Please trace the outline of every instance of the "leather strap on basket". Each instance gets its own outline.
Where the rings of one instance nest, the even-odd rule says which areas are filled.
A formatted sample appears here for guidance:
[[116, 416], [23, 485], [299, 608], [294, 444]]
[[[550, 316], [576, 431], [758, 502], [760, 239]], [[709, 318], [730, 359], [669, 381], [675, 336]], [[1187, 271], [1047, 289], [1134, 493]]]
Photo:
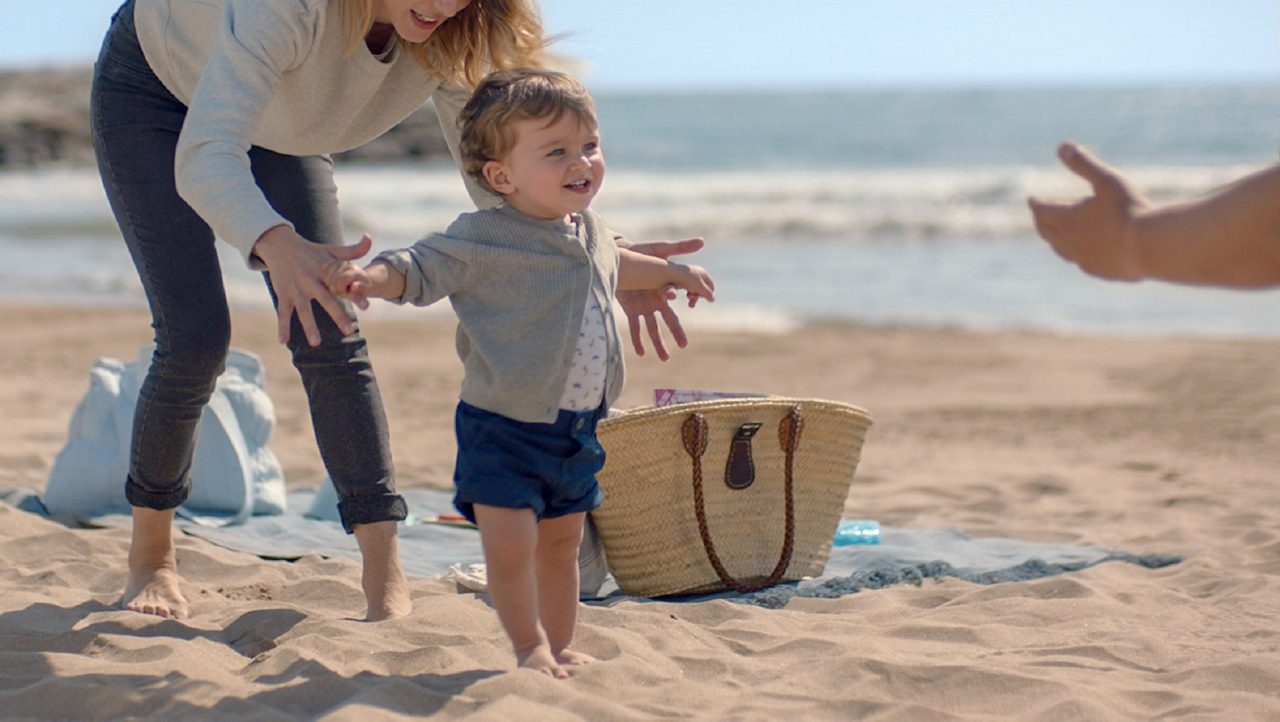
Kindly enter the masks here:
[[700, 535], [710, 563], [723, 583], [733, 590], [744, 593], [756, 591], [777, 584], [781, 579], [790, 563], [794, 548], [794, 529], [795, 523], [793, 481], [794, 457], [803, 427], [803, 420], [798, 407], [792, 407], [779, 424], [779, 442], [784, 454], [785, 533], [783, 546], [778, 564], [767, 578], [755, 584], [743, 583], [730, 575], [720, 560], [710, 535], [705, 509], [701, 458], [707, 448], [708, 426], [704, 417], [696, 412], [689, 415], [682, 425], [682, 438], [685, 449], [692, 459], [694, 502]]

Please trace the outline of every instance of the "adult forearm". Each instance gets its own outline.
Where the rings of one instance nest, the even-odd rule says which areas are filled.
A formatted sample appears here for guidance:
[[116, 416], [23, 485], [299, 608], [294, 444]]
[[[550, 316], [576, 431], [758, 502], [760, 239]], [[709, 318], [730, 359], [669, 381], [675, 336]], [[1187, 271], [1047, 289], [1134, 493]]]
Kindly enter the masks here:
[[1280, 164], [1252, 174], [1213, 194], [1197, 201], [1149, 210], [1135, 219], [1133, 231], [1146, 277], [1183, 283], [1240, 287], [1262, 287], [1280, 284]]

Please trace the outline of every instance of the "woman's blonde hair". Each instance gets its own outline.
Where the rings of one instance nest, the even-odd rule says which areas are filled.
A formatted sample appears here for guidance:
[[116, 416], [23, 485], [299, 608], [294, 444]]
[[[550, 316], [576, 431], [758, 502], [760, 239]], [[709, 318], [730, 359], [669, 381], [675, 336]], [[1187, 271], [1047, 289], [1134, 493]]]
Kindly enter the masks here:
[[[420, 43], [408, 43], [396, 36], [401, 49], [410, 53], [431, 73], [445, 82], [473, 87], [490, 71], [519, 67], [539, 67], [545, 65], [548, 40], [544, 35], [535, 0], [470, 0], [467, 6], [436, 28], [427, 41]], [[342, 5], [349, 52], [359, 48], [374, 24], [374, 0], [346, 0]]]
[[567, 74], [543, 69], [517, 68], [494, 72], [482, 80], [459, 115], [460, 137], [460, 152], [463, 170], [485, 187], [492, 189], [484, 175], [484, 167], [490, 160], [501, 160], [509, 154], [516, 142], [514, 123], [525, 120], [546, 120], [548, 125], [556, 123], [566, 114], [571, 114], [591, 129], [597, 128], [597, 118], [593, 101], [584, 86]]

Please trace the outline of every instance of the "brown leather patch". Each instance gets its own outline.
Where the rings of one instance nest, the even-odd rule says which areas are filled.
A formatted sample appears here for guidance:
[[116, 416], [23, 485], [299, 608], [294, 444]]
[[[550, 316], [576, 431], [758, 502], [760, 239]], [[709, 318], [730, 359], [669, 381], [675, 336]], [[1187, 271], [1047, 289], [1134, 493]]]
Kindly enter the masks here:
[[735, 433], [730, 445], [725, 474], [725, 482], [728, 487], [735, 489], [744, 489], [752, 485], [755, 479], [755, 469], [751, 441], [763, 424], [751, 422], [741, 425]]

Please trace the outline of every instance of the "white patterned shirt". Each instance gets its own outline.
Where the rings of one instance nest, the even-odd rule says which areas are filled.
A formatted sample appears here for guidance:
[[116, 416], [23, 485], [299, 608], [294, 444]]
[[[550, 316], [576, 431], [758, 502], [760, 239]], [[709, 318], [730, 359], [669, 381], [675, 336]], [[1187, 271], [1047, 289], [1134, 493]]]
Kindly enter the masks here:
[[607, 369], [608, 343], [603, 312], [593, 295], [589, 294], [577, 344], [564, 391], [559, 404], [560, 408], [575, 411], [596, 409], [602, 402]]

